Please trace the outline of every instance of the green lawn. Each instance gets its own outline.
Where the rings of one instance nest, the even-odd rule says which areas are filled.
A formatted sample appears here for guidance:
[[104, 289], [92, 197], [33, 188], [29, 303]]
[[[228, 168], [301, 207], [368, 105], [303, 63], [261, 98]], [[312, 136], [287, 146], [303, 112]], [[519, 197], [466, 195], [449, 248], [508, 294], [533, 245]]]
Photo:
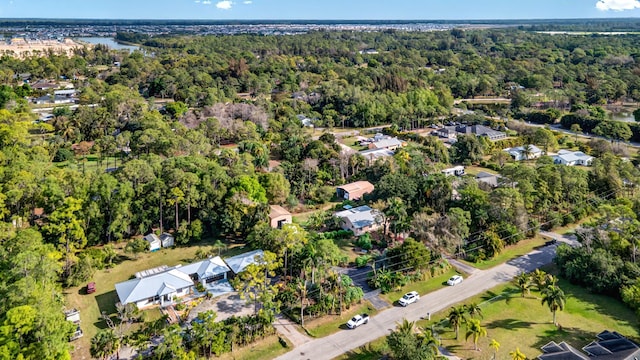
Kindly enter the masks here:
[[421, 295], [423, 295], [434, 291], [446, 286], [446, 281], [453, 275], [457, 274], [456, 270], [452, 268], [445, 273], [426, 280], [409, 284], [403, 287], [399, 290], [380, 295], [380, 297], [389, 303], [393, 304], [406, 293], [412, 291], [417, 291]]
[[517, 257], [522, 256], [532, 251], [536, 248], [543, 245], [548, 240], [541, 236], [537, 236], [530, 239], [526, 239], [519, 242], [517, 244], [505, 247], [501, 253], [492, 259], [474, 263], [462, 260], [459, 260], [469, 265], [482, 270], [491, 268], [506, 262], [507, 261]]
[[[579, 349], [594, 340], [596, 334], [604, 330], [616, 331], [637, 342], [640, 338], [640, 329], [637, 315], [618, 300], [600, 295], [594, 295], [582, 288], [561, 280], [558, 283], [568, 297], [564, 311], [558, 312], [557, 316], [561, 329], [556, 329], [552, 322], [552, 315], [547, 306], [542, 306], [539, 293], [533, 292], [523, 299], [510, 285], [499, 286], [481, 295], [471, 298], [467, 303], [473, 302], [481, 305], [484, 316], [480, 323], [487, 329], [488, 336], [480, 339], [479, 344], [480, 351], [474, 351], [472, 340], [464, 341], [465, 327], [461, 327], [459, 340], [454, 339], [454, 331], [449, 328], [446, 319], [447, 311], [435, 314], [430, 322], [425, 320], [418, 322], [419, 326], [426, 329], [434, 328], [439, 334], [443, 346], [463, 359], [488, 360], [493, 357], [493, 351], [489, 347], [490, 339], [496, 339], [501, 344], [496, 359], [510, 359], [509, 353], [518, 348], [530, 359], [535, 359], [541, 352], [539, 348], [550, 341], [564, 341]], [[380, 359], [385, 353], [386, 345], [383, 337], [338, 359]], [[505, 297], [496, 297], [504, 293], [512, 295]]]
[[368, 149], [368, 147], [359, 145], [359, 142], [356, 137], [344, 137], [339, 140], [342, 144], [343, 144], [348, 146], [357, 151], [366, 150]]
[[273, 359], [291, 350], [289, 342], [286, 348], [282, 346], [277, 335], [273, 335], [246, 347], [236, 349], [231, 353], [226, 353], [216, 359], [227, 360], [234, 360], [238, 359], [249, 360], [261, 360]]
[[[113, 268], [97, 271], [91, 280], [96, 282], [96, 293], [86, 295], [84, 286], [68, 288], [64, 292], [67, 308], [77, 308], [80, 312], [82, 329], [84, 333], [83, 337], [72, 343], [76, 349], [74, 358], [84, 356], [88, 359], [88, 351], [91, 338], [96, 334], [98, 330], [106, 328], [106, 324], [100, 317], [103, 312], [109, 315], [115, 314], [115, 304], [118, 300], [115, 290], [115, 284], [132, 278], [136, 272], [164, 265], [172, 266], [180, 263], [184, 264], [193, 261], [197, 250], [205, 246], [210, 246], [209, 243], [187, 247], [165, 249], [152, 253], [146, 253], [139, 255], [138, 259], [130, 258], [122, 252], [126, 243], [115, 245], [122, 261]], [[152, 309], [145, 312], [147, 319], [159, 318], [159, 310]], [[224, 253], [225, 256], [231, 256], [241, 252], [237, 246]]]
[[[305, 322], [305, 328], [307, 333], [311, 336], [318, 338], [327, 336], [341, 330], [347, 329], [345, 324], [355, 315], [365, 313], [371, 316], [375, 315], [377, 311], [369, 301], [364, 301], [363, 303], [352, 307], [341, 314], [343, 315], [332, 315], [324, 316], [320, 318]], [[306, 331], [302, 329], [298, 329], [303, 333]]]

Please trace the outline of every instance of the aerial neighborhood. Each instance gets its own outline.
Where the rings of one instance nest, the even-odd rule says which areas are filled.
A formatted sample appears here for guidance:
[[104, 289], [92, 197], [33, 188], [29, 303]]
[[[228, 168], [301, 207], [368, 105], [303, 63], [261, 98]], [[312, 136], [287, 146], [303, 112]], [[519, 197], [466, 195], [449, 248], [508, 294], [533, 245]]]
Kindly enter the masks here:
[[[640, 87], [639, 22], [633, 18], [591, 22], [567, 20], [483, 23], [348, 22], [292, 23], [127, 22], [33, 20], [2, 25], [6, 48], [0, 47], [0, 263], [2, 267], [0, 357], [8, 359], [441, 359], [637, 359], [640, 355], [640, 239]], [[190, 4], [217, 11], [253, 7], [252, 2], [224, 2]], [[73, 32], [73, 48], [17, 51], [38, 44], [66, 44]]]

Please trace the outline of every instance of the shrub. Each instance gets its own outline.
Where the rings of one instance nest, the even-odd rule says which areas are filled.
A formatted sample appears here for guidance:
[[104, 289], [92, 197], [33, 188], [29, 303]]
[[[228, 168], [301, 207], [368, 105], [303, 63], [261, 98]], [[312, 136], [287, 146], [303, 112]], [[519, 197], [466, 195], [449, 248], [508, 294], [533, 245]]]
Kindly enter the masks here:
[[355, 261], [357, 267], [360, 268], [367, 266], [368, 262], [370, 261], [372, 257], [369, 255], [361, 255], [356, 258]]
[[360, 236], [356, 242], [356, 246], [363, 249], [364, 250], [371, 250], [373, 246], [372, 245], [371, 238], [369, 234], [365, 234], [361, 236]]
[[70, 161], [74, 159], [74, 155], [72, 151], [68, 149], [64, 148], [59, 148], [61, 149], [58, 149], [53, 159], [53, 162], [61, 162]]

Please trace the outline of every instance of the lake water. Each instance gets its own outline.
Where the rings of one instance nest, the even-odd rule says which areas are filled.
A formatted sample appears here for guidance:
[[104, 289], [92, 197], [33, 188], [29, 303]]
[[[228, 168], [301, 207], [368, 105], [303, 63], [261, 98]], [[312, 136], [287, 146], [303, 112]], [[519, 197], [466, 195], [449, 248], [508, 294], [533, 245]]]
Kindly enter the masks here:
[[82, 37], [75, 40], [87, 43], [94, 44], [100, 44], [105, 45], [112, 49], [117, 50], [127, 50], [132, 51], [141, 49], [137, 46], [121, 44], [117, 42], [113, 38], [101, 37]]

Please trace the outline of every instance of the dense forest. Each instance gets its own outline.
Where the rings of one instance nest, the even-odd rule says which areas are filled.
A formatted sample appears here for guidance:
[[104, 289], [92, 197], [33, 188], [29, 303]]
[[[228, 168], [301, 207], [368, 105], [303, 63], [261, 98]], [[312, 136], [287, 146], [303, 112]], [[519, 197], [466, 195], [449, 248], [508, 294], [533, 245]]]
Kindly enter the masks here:
[[[24, 59], [3, 56], [0, 61], [0, 234], [2, 358], [69, 359], [71, 326], [64, 325], [62, 287], [76, 286], [91, 279], [94, 272], [117, 262], [113, 243], [127, 241], [126, 249], [131, 256], [145, 249], [136, 238], [156, 229], [173, 232], [179, 245], [239, 241], [274, 254], [269, 264], [255, 273], [272, 272], [285, 280], [281, 287], [263, 286], [254, 301], [269, 305], [255, 322], [262, 329], [280, 309], [302, 324], [305, 317], [339, 312], [362, 299], [362, 290], [333, 267], [349, 263], [337, 243], [352, 236], [340, 232], [331, 211], [317, 211], [304, 224], [275, 229], [265, 226], [270, 204], [280, 204], [293, 211], [314, 210], [334, 199], [335, 186], [360, 179], [375, 183], [375, 191], [361, 201], [385, 214], [382, 234], [352, 240], [360, 247], [374, 250], [355, 262], [372, 268], [371, 285], [387, 290], [442, 270], [441, 253], [480, 262], [544, 228], [570, 224], [589, 216], [604, 219], [583, 235], [592, 245], [562, 253], [558, 260], [568, 278], [588, 279], [565, 263], [602, 260], [610, 250], [621, 260], [608, 266], [625, 269], [618, 280], [595, 290], [621, 296], [637, 307], [637, 244], [633, 237], [639, 205], [635, 190], [640, 177], [633, 154], [620, 142], [640, 139], [640, 128], [608, 120], [606, 106], [640, 101], [640, 37], [635, 35], [603, 36], [550, 35], [514, 29], [458, 30], [431, 32], [317, 32], [293, 36], [185, 36], [119, 37], [143, 41], [143, 51], [117, 52], [100, 45], [77, 50], [73, 56], [49, 55]], [[410, 143], [389, 158], [369, 163], [360, 153], [342, 151], [335, 130], [392, 125], [384, 131]], [[28, 73], [33, 80], [69, 80], [79, 91], [79, 107], [56, 107], [49, 121], [39, 119], [26, 99], [46, 94], [16, 76]], [[591, 169], [558, 166], [546, 155], [535, 161], [515, 162], [502, 148], [535, 143], [549, 153], [561, 148], [578, 149], [597, 157]], [[449, 148], [435, 136], [422, 136], [415, 133], [447, 121], [482, 124], [509, 132], [509, 138], [497, 141], [463, 135]], [[452, 164], [477, 165], [502, 175], [500, 186], [490, 187], [469, 177], [447, 177], [440, 171]], [[455, 100], [471, 98], [506, 98], [509, 106], [468, 105]], [[160, 358], [172, 358], [172, 351], [211, 353], [211, 347], [185, 344], [166, 350]], [[561, 125], [577, 135], [563, 133], [548, 127], [530, 127], [522, 121]], [[300, 113], [326, 131], [314, 134], [299, 122]], [[237, 287], [259, 288], [260, 281], [239, 278]], [[578, 131], [605, 137], [578, 140]], [[626, 231], [605, 229], [620, 220]], [[612, 290], [625, 285], [622, 295]], [[454, 109], [475, 113], [460, 115]]]

